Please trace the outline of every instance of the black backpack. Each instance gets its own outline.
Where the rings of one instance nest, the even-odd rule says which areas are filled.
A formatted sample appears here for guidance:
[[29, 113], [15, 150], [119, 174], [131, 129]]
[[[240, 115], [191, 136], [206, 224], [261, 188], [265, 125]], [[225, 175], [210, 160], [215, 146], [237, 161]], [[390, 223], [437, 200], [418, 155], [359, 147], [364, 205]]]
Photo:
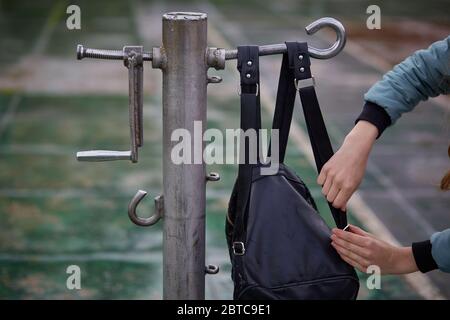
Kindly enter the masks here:
[[[261, 168], [268, 165], [259, 162], [251, 164], [248, 157], [248, 143], [244, 141], [245, 163], [240, 162], [237, 179], [230, 200], [226, 224], [226, 235], [232, 266], [232, 278], [234, 282], [234, 299], [356, 299], [359, 288], [359, 281], [354, 269], [341, 259], [330, 243], [331, 231], [319, 214], [314, 201], [306, 185], [293, 171], [283, 164], [295, 100], [296, 92], [299, 91], [303, 109], [317, 167], [319, 172], [323, 165], [333, 154], [331, 145], [318, 104], [310, 69], [307, 43], [286, 43], [288, 51], [283, 56], [272, 129], [279, 129], [279, 171], [274, 175], [261, 175]], [[238, 48], [238, 67], [241, 77], [241, 129], [261, 129], [261, 122], [259, 92], [259, 59], [257, 46], [243, 46]], [[347, 225], [345, 213], [329, 205], [336, 225], [342, 229]]]

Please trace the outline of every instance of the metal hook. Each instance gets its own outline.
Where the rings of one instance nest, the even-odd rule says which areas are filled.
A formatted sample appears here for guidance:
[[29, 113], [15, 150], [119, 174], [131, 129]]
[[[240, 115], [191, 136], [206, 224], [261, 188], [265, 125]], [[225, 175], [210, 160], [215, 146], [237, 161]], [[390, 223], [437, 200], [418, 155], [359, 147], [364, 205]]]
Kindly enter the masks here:
[[141, 201], [147, 194], [147, 192], [143, 190], [139, 190], [132, 199], [129, 204], [128, 209], [128, 216], [132, 222], [139, 226], [149, 226], [153, 225], [158, 222], [161, 218], [163, 214], [164, 209], [163, 196], [161, 195], [154, 198], [155, 204], [155, 209], [154, 213], [151, 217], [147, 218], [143, 218], [138, 216], [136, 212], [136, 208]]
[[313, 35], [319, 30], [325, 27], [331, 27], [336, 33], [336, 40], [331, 47], [325, 49], [321, 49], [308, 46], [308, 50], [311, 56], [318, 59], [327, 59], [331, 58], [335, 56], [344, 48], [346, 41], [346, 35], [344, 26], [337, 20], [333, 18], [329, 17], [324, 17], [313, 22], [305, 27], [306, 33], [309, 35]]
[[[308, 46], [308, 50], [311, 57], [318, 59], [328, 59], [337, 55], [344, 48], [346, 41], [346, 35], [344, 26], [337, 20], [329, 17], [325, 17], [317, 20], [308, 25], [305, 29], [307, 34], [311, 35], [315, 33], [319, 30], [325, 27], [331, 27], [336, 33], [337, 38], [331, 47], [323, 49]], [[220, 70], [225, 68], [225, 61], [228, 60], [236, 59], [239, 51], [235, 49], [209, 48], [207, 51], [207, 60], [208, 66]], [[285, 43], [278, 44], [272, 44], [259, 46], [259, 56], [265, 56], [275, 54], [282, 54], [287, 52], [287, 48]]]
[[219, 173], [214, 172], [210, 172], [206, 177], [206, 180], [209, 181], [215, 182], [220, 180], [220, 176]]
[[219, 271], [219, 266], [214, 265], [210, 264], [206, 266], [205, 267], [205, 273], [208, 274], [217, 274]]

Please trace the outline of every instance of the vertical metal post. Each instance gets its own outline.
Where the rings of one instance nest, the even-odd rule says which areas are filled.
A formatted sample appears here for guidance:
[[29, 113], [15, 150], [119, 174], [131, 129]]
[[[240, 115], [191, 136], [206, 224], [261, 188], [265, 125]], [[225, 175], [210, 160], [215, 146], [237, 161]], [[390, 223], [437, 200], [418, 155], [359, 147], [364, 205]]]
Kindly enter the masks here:
[[[163, 50], [166, 56], [166, 62], [163, 68], [163, 160], [164, 190], [163, 281], [163, 299], [204, 299], [205, 291], [205, 201], [206, 173], [202, 155], [203, 151], [203, 143], [194, 143], [194, 121], [199, 121], [203, 124], [201, 132], [195, 132], [202, 135], [206, 122], [207, 67], [206, 63], [207, 37], [207, 15], [202, 13], [168, 13], [163, 16]], [[171, 151], [176, 142], [171, 142], [171, 135], [174, 129], [186, 128], [191, 134], [192, 158], [201, 159], [201, 164], [174, 164], [171, 159]]]

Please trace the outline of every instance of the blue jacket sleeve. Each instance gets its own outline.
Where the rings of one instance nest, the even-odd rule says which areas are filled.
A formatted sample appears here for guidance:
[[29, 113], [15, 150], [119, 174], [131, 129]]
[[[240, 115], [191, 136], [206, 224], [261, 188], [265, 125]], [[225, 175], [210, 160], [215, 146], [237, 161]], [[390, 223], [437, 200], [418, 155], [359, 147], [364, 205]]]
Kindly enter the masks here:
[[450, 36], [445, 39], [434, 43], [427, 50], [419, 50], [384, 75], [382, 80], [378, 82], [364, 95], [364, 99], [368, 102], [382, 107], [386, 111], [390, 118], [392, 124], [404, 113], [412, 110], [419, 102], [438, 95], [450, 93]]
[[440, 270], [446, 272], [450, 272], [450, 229], [447, 229], [441, 232], [438, 232], [432, 235], [431, 240], [432, 247], [431, 252], [434, 259], [437, 265]]

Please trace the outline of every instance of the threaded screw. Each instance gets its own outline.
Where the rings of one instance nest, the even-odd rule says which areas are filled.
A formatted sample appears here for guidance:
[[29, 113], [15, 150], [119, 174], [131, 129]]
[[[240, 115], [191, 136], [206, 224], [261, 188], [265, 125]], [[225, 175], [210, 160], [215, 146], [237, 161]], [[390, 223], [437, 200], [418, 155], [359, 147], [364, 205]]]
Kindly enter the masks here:
[[[77, 47], [77, 59], [80, 60], [84, 58], [106, 59], [109, 60], [123, 60], [124, 56], [123, 51], [119, 50], [110, 50], [98, 49], [86, 48], [82, 45], [80, 43]], [[143, 52], [143, 61], [152, 61], [152, 54], [149, 52]]]

